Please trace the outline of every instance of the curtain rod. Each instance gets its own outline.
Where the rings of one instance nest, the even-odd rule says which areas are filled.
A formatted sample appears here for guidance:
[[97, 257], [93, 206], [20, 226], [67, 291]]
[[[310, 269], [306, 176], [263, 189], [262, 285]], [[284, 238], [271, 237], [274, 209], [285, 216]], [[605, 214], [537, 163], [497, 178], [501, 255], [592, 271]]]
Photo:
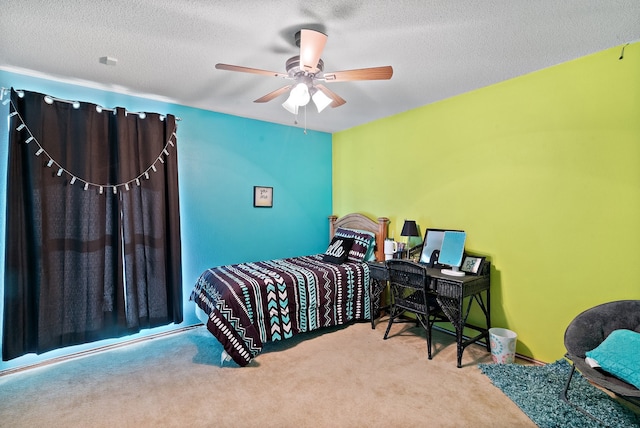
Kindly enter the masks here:
[[[71, 104], [76, 108], [79, 108], [81, 102], [54, 97], [49, 95], [45, 95], [44, 100], [47, 104], [51, 104], [55, 101]], [[9, 98], [4, 101], [4, 96], [10, 92], [10, 88], [0, 87], [0, 100], [4, 104], [8, 104]], [[115, 112], [117, 108], [108, 108], [96, 105], [96, 109], [98, 112], [105, 111]], [[145, 118], [146, 114], [145, 112], [133, 112], [125, 109], [125, 114], [133, 114], [137, 115], [141, 118]], [[175, 117], [176, 121], [180, 121], [183, 120], [179, 117]], [[19, 96], [23, 90], [16, 90]]]

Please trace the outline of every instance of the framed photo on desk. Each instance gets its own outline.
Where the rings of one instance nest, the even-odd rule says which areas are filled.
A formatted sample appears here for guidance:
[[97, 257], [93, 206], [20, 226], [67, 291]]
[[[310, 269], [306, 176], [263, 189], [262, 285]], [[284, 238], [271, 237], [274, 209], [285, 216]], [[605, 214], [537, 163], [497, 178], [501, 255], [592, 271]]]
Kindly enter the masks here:
[[485, 261], [485, 257], [471, 256], [468, 255], [464, 257], [461, 267], [460, 265], [460, 270], [469, 274], [478, 275], [479, 272], [481, 272]]

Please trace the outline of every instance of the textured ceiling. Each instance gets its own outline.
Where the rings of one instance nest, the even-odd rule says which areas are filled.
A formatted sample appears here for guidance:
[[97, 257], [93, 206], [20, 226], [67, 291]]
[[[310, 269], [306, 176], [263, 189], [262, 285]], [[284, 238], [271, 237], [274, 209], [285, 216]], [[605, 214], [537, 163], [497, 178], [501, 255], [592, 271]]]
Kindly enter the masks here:
[[[217, 70], [213, 66], [219, 62], [284, 72], [286, 59], [298, 53], [292, 35], [301, 28], [320, 29], [329, 36], [322, 56], [326, 72], [389, 65], [395, 70], [391, 80], [326, 83], [329, 88], [348, 101], [343, 106], [318, 113], [311, 105], [306, 110], [306, 128], [329, 132], [339, 131], [612, 47], [640, 40], [640, 0], [403, 0], [391, 1], [243, 0], [235, 1], [189, 0], [13, 0], [1, 0], [0, 69], [273, 122], [292, 125], [295, 117], [280, 106], [285, 96], [261, 105], [252, 101], [284, 85], [281, 78]], [[117, 59], [117, 66], [104, 65], [99, 60], [106, 55]], [[305, 125], [305, 112], [301, 109], [297, 126]]]

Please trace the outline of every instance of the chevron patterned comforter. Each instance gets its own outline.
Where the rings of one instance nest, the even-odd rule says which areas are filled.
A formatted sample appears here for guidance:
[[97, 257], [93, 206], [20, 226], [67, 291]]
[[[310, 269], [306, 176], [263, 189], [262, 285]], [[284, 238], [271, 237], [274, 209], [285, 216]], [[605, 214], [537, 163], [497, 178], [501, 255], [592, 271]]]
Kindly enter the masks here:
[[247, 365], [262, 349], [263, 343], [290, 338], [297, 334], [322, 328], [340, 325], [356, 320], [365, 320], [370, 318], [370, 303], [368, 291], [369, 269], [366, 263], [347, 262], [339, 265], [322, 261], [322, 254], [308, 256], [216, 267], [206, 270], [199, 278], [190, 297], [208, 316], [207, 329], [217, 338], [231, 358], [241, 366]]

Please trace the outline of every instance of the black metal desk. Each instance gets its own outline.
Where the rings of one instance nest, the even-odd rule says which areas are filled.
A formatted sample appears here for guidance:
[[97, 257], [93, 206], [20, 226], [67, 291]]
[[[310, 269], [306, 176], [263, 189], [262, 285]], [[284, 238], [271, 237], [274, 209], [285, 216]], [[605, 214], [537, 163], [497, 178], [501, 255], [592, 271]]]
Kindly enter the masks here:
[[[462, 353], [467, 346], [483, 339], [487, 349], [490, 353], [489, 327], [491, 327], [490, 316], [490, 264], [486, 262], [481, 275], [466, 275], [462, 277], [453, 276], [441, 273], [440, 269], [432, 268], [427, 268], [427, 287], [429, 291], [435, 294], [437, 300], [446, 316], [455, 328], [457, 348], [457, 367], [461, 368]], [[474, 302], [476, 302], [484, 314], [486, 323], [485, 327], [469, 324], [467, 320], [469, 313]], [[479, 334], [463, 341], [463, 333], [465, 328], [476, 330]]]
[[382, 310], [386, 308], [386, 306], [381, 306], [381, 296], [385, 288], [386, 288], [389, 277], [388, 271], [384, 262], [379, 262], [367, 262], [370, 271], [369, 294], [371, 305], [371, 325], [372, 329], [375, 329], [375, 325], [374, 320], [380, 316]]
[[[455, 329], [457, 349], [457, 368], [461, 367], [462, 353], [467, 346], [478, 341], [484, 341], [486, 348], [490, 352], [489, 328], [491, 327], [490, 314], [490, 263], [486, 262], [480, 275], [468, 275], [461, 277], [453, 276], [442, 273], [440, 268], [429, 268], [425, 266], [427, 273], [427, 290], [435, 295], [438, 302], [446, 316]], [[371, 327], [375, 328], [374, 320], [387, 306], [381, 306], [381, 296], [390, 277], [384, 262], [367, 262], [370, 270], [369, 294], [372, 307], [371, 316]], [[485, 317], [485, 326], [478, 326], [466, 322], [474, 302], [478, 305]], [[479, 332], [476, 336], [465, 339], [463, 334], [465, 328]]]

